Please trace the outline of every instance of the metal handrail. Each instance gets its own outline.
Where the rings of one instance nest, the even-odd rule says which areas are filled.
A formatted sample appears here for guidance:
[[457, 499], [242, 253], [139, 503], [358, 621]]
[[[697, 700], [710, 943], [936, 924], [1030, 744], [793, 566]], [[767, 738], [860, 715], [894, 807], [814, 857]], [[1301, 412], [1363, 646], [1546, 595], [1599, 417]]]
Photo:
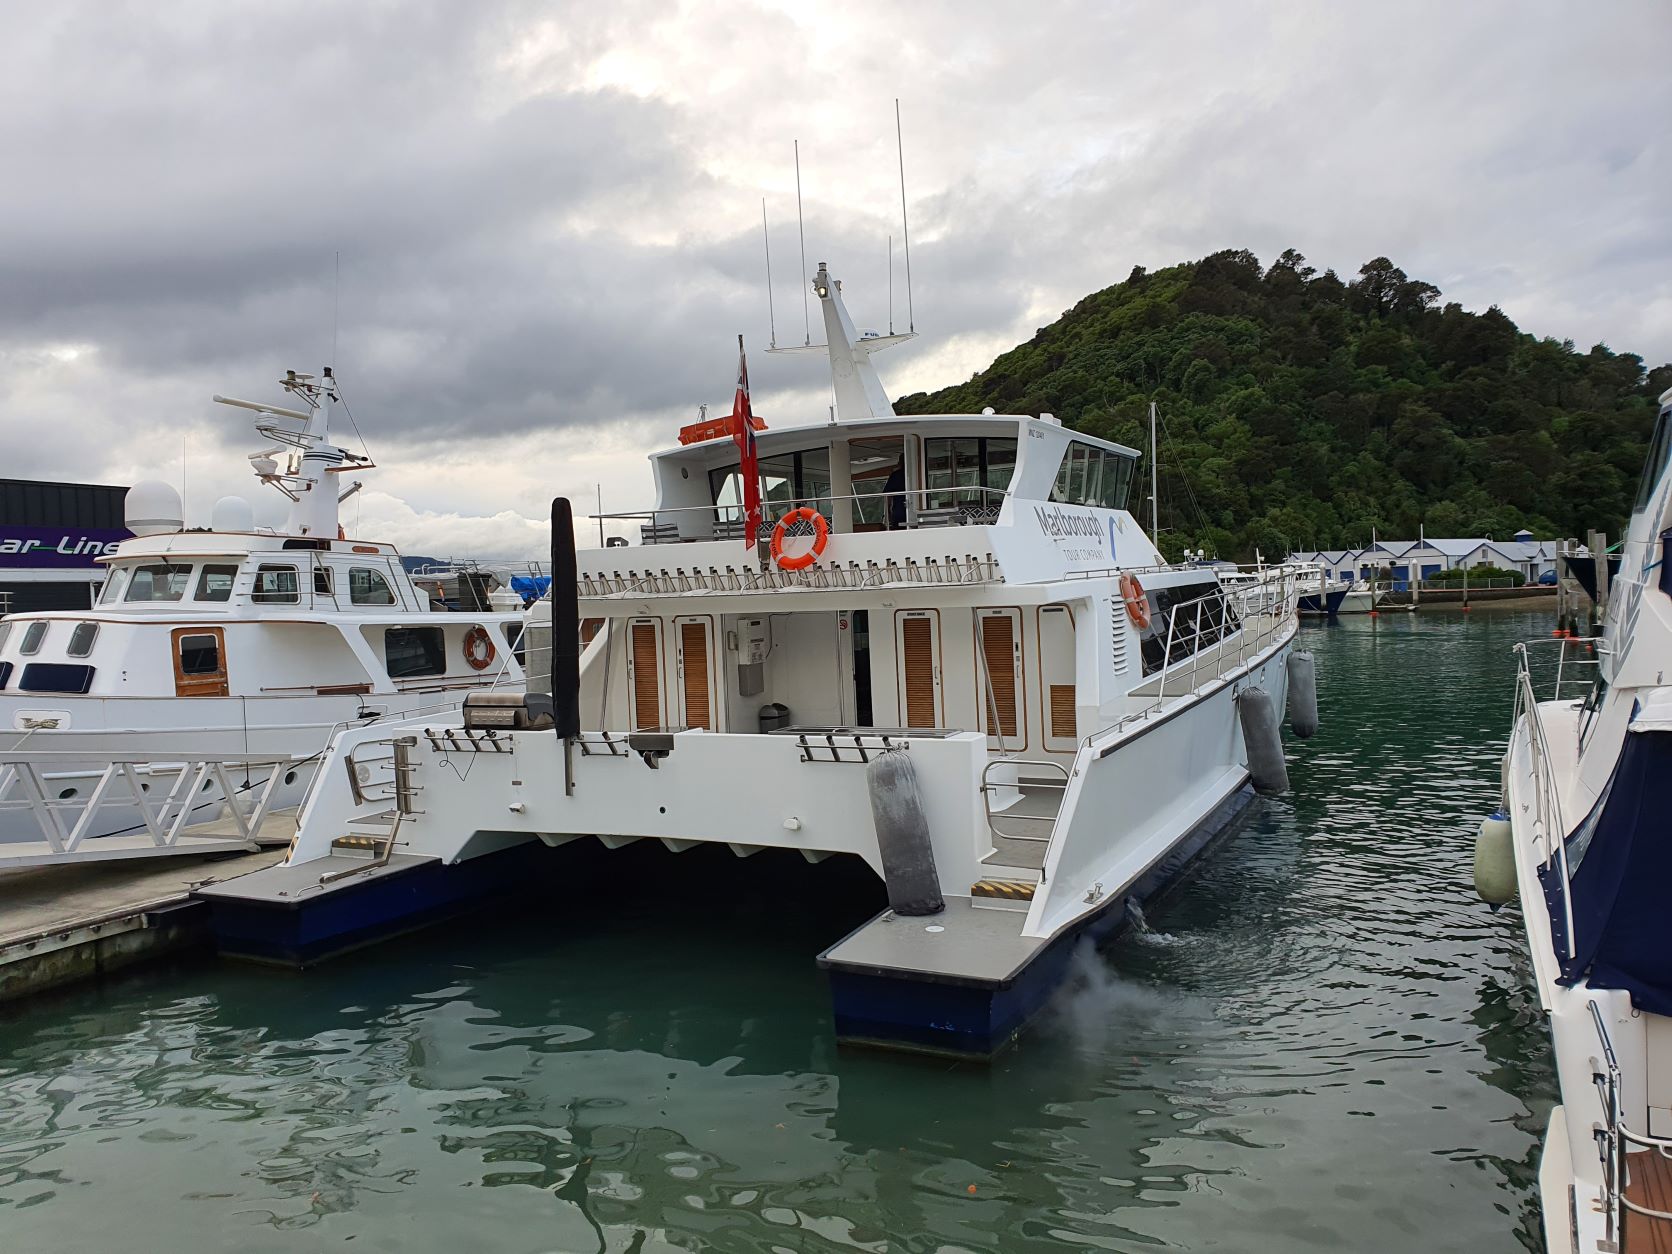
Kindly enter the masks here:
[[1604, 1122], [1593, 1130], [1603, 1169], [1605, 1238], [1616, 1251], [1625, 1251], [1626, 1230], [1622, 1212], [1629, 1211], [1651, 1219], [1672, 1222], [1672, 1214], [1636, 1202], [1626, 1196], [1624, 1180], [1626, 1146], [1631, 1145], [1672, 1158], [1672, 1138], [1636, 1132], [1626, 1123], [1622, 1109], [1620, 1068], [1598, 1003], [1592, 998], [1587, 1005], [1602, 1051], [1601, 1060], [1591, 1058], [1592, 1078], [1604, 1110]]
[[[1529, 764], [1533, 775], [1534, 793], [1533, 823], [1535, 848], [1541, 864], [1548, 864], [1553, 855], [1557, 862], [1561, 883], [1566, 955], [1571, 960], [1577, 953], [1570, 884], [1571, 872], [1567, 854], [1567, 826], [1563, 817], [1560, 797], [1550, 765], [1551, 757], [1548, 741], [1539, 712], [1524, 645], [1516, 645], [1518, 658], [1517, 697], [1513, 727], [1526, 718], [1528, 729]], [[1552, 832], [1555, 837], [1552, 855]]]
[[[1060, 772], [1062, 780], [1029, 780], [1029, 786], [1056, 790], [1065, 795], [1072, 777], [1068, 768], [1061, 763], [1042, 759], [1024, 759], [1008, 756], [990, 760], [983, 770], [979, 787], [990, 832], [1003, 838], [1049, 844], [1054, 836], [1056, 825], [1061, 816], [1061, 798], [1059, 797], [1057, 814], [1049, 817], [1039, 816], [994, 814], [991, 802], [991, 794], [1001, 788], [1022, 789], [1021, 781], [995, 784], [989, 777], [992, 770], [1000, 766], [1043, 768]], [[1051, 828], [1045, 835], [1026, 835], [1002, 831], [995, 823], [997, 818], [1006, 818], [1017, 821], [1048, 822]], [[1040, 875], [1043, 881], [1043, 866]]]

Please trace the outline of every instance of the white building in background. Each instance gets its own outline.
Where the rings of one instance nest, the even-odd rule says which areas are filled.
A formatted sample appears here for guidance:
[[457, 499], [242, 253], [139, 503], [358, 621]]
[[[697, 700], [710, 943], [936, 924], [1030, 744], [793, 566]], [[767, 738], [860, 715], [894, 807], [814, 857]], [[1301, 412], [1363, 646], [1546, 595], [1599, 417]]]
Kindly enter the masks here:
[[1325, 568], [1331, 576], [1348, 582], [1378, 578], [1383, 570], [1387, 570], [1396, 589], [1414, 579], [1427, 580], [1453, 569], [1489, 567], [1519, 571], [1530, 583], [1539, 580], [1545, 573], [1555, 571], [1558, 540], [1535, 540], [1530, 532], [1521, 531], [1508, 541], [1496, 541], [1488, 537], [1460, 538], [1385, 539], [1360, 550], [1297, 551], [1289, 556], [1289, 562], [1315, 563]]

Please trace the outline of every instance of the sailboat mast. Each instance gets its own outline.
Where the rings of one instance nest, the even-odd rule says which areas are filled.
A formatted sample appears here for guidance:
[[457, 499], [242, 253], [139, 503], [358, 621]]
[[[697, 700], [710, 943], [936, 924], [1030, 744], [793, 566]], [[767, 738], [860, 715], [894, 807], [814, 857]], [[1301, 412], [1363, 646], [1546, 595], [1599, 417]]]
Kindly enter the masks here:
[[1158, 513], [1159, 507], [1158, 484], [1158, 448], [1156, 434], [1156, 403], [1151, 401], [1149, 407], [1150, 429], [1152, 491], [1151, 495], [1152, 509], [1152, 519], [1151, 532], [1152, 544], [1159, 550], [1158, 531]]

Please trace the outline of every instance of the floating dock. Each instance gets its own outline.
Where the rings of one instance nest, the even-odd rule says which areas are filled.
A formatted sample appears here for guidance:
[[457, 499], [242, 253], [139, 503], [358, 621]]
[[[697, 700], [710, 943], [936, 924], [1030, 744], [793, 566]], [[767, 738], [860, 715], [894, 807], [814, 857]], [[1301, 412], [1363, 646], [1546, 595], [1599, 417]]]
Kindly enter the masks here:
[[[100, 860], [0, 871], [0, 1003], [103, 975], [137, 963], [208, 943], [208, 908], [191, 897], [196, 888], [273, 865], [285, 857], [284, 845], [228, 855], [178, 857], [124, 862]], [[294, 821], [273, 816], [272, 823], [282, 821], [293, 831]]]

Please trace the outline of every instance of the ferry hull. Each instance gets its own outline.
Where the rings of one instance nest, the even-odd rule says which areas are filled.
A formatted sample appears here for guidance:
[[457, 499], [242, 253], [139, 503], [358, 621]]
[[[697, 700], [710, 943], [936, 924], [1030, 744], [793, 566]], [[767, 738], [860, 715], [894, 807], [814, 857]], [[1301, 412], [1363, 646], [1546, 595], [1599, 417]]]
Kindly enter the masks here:
[[1153, 867], [1124, 892], [1056, 938], [1012, 978], [990, 981], [913, 978], [899, 972], [886, 973], [831, 961], [832, 948], [819, 957], [830, 981], [837, 1039], [841, 1044], [910, 1050], [986, 1061], [1004, 1050], [1048, 1007], [1054, 994], [1065, 985], [1077, 946], [1112, 939], [1128, 925], [1131, 905], [1142, 905], [1159, 897], [1180, 880], [1202, 854], [1229, 832], [1256, 796], [1246, 782], [1221, 801]]

